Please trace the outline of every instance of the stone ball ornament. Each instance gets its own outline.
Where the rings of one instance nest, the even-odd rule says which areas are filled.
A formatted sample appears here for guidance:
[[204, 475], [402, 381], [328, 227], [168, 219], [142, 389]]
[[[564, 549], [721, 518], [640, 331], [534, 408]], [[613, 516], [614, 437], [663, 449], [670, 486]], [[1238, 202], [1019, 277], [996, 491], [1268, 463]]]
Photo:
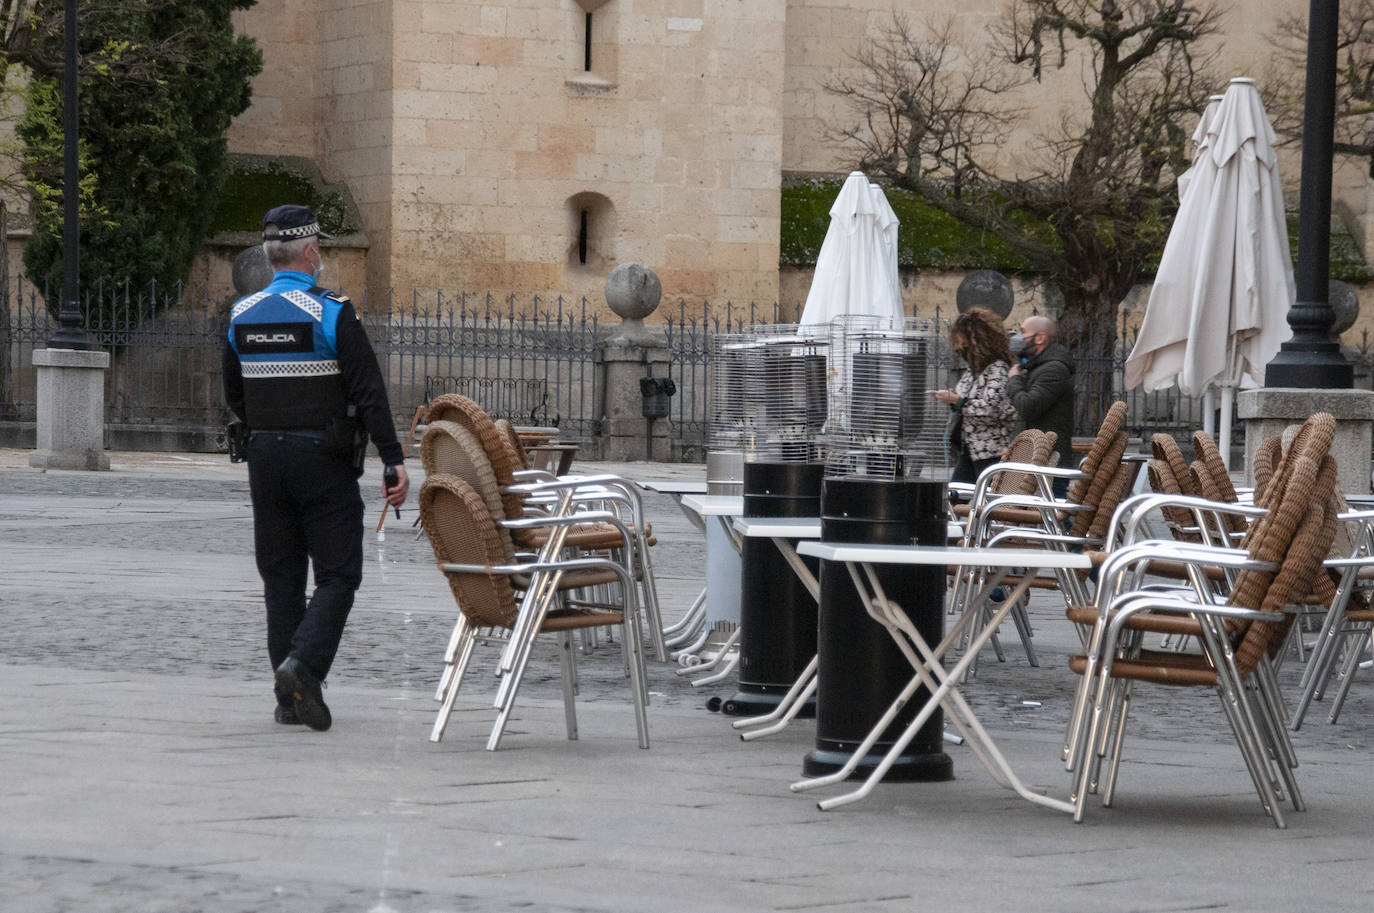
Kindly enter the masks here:
[[1011, 312], [1014, 301], [1012, 284], [1008, 277], [995, 270], [981, 269], [969, 273], [959, 285], [956, 292], [956, 308], [962, 314], [974, 307], [980, 307], [991, 311], [1004, 320]]
[[659, 305], [662, 295], [661, 283], [655, 272], [643, 264], [632, 262], [621, 264], [614, 268], [606, 282], [605, 289], [605, 298], [612, 311], [626, 321], [642, 320], [652, 314]]
[[1357, 292], [1353, 286], [1341, 280], [1330, 280], [1328, 287], [1328, 301], [1335, 317], [1329, 332], [1334, 336], [1338, 336], [1353, 326], [1359, 314], [1359, 304]]

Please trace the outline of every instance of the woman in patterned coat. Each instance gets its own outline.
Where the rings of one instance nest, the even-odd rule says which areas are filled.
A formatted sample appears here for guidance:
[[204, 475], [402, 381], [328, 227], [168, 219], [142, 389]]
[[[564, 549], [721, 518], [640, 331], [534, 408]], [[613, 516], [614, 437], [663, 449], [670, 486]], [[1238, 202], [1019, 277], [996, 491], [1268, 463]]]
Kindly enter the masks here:
[[1017, 414], [1007, 392], [1008, 372], [1012, 358], [1008, 346], [1008, 337], [998, 317], [984, 308], [972, 308], [954, 321], [950, 334], [951, 349], [966, 367], [954, 390], [938, 390], [934, 394], [939, 401], [950, 404], [953, 411], [958, 413], [958, 432], [951, 436], [959, 441], [951, 481], [974, 482], [981, 471], [998, 461], [1010, 443]]

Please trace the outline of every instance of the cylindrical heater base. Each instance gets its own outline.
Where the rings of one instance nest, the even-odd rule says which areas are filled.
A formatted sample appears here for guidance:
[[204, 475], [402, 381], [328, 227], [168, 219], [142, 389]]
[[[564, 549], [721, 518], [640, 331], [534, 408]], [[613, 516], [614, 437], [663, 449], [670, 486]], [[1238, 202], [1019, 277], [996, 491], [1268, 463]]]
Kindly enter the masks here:
[[[741, 579], [739, 691], [720, 706], [724, 714], [750, 716], [772, 712], [816, 654], [817, 632], [817, 604], [772, 541], [746, 538], [742, 544], [740, 567]], [[823, 466], [809, 463], [746, 463], [744, 467], [744, 516], [749, 517], [818, 517]], [[808, 701], [797, 715], [815, 716], [814, 701]], [[817, 565], [814, 559], [805, 559], [815, 574]]]
[[[868, 615], [843, 563], [821, 562], [818, 649], [819, 669], [816, 749], [803, 760], [803, 775], [818, 776], [839, 771], [915, 673], [884, 627]], [[826, 479], [822, 497], [822, 539], [863, 544], [911, 544], [942, 545], [946, 542], [945, 484], [925, 482]], [[877, 575], [887, 596], [900, 604], [924, 639], [933, 647], [943, 636], [946, 576], [944, 567], [880, 567]], [[943, 713], [937, 708], [886, 774], [884, 781], [945, 781], [953, 778], [952, 760], [943, 750]], [[851, 780], [869, 776], [930, 696], [923, 686], [906, 704], [851, 775]]]

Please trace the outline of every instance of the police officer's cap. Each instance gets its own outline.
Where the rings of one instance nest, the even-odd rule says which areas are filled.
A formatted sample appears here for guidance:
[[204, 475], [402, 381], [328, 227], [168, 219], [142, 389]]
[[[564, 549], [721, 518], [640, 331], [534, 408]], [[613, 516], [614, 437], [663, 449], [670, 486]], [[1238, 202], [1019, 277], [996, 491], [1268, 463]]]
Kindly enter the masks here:
[[315, 215], [308, 206], [289, 204], [275, 207], [267, 212], [263, 218], [263, 241], [289, 241], [318, 236], [324, 240], [334, 240], [332, 236], [321, 230]]

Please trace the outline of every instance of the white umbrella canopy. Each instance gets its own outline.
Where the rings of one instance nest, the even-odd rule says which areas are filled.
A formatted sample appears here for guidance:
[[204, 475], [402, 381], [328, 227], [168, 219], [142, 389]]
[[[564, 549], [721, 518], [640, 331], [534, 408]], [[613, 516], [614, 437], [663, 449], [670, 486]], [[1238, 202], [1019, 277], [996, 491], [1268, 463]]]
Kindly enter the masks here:
[[1273, 145], [1275, 137], [1252, 79], [1233, 79], [1206, 130], [1205, 148], [1193, 166], [1163, 253], [1136, 344], [1124, 367], [1126, 387], [1142, 387], [1148, 392], [1176, 385], [1183, 394], [1196, 397], [1214, 384], [1222, 390], [1222, 455], [1229, 453], [1230, 404], [1237, 386], [1250, 386], [1292, 333], [1285, 318], [1296, 296], [1281, 188]]
[[1220, 102], [1224, 96], [1220, 94], [1209, 96], [1206, 107], [1191, 138], [1195, 148], [1192, 165], [1182, 174], [1177, 179], [1177, 190], [1180, 201], [1183, 197], [1197, 167], [1197, 162], [1203, 158], [1209, 147], [1208, 129], [1213, 122]]
[[802, 325], [829, 324], [834, 317], [848, 314], [871, 315], [889, 319], [899, 324], [904, 316], [897, 267], [897, 242], [898, 220], [880, 187], [870, 184], [864, 173], [855, 171], [848, 176], [829, 212], [831, 220], [819, 254], [810, 289], [800, 320]]

